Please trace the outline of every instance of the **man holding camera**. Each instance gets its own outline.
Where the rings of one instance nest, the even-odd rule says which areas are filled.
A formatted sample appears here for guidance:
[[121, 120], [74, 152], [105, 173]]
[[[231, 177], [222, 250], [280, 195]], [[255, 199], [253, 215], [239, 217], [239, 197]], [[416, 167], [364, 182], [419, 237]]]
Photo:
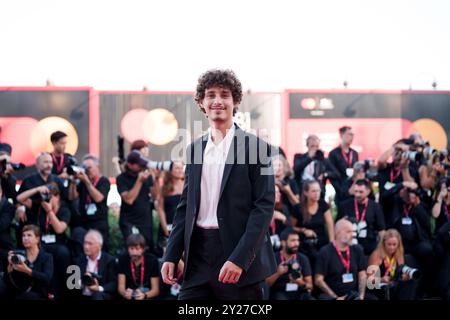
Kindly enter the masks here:
[[302, 190], [302, 182], [306, 180], [317, 180], [321, 185], [322, 192], [321, 195], [322, 199], [325, 195], [325, 189], [326, 181], [329, 179], [335, 189], [340, 191], [339, 180], [339, 174], [337, 170], [329, 160], [325, 158], [324, 152], [320, 148], [320, 139], [315, 135], [309, 135], [306, 140], [307, 152], [303, 154], [295, 154], [294, 159], [294, 169], [295, 179], [299, 187], [299, 190]]
[[354, 244], [357, 243], [363, 247], [365, 255], [369, 256], [377, 246], [377, 236], [381, 237], [385, 227], [384, 216], [378, 203], [368, 198], [371, 191], [371, 187], [370, 182], [366, 179], [360, 179], [355, 182], [353, 189], [354, 199], [347, 199], [339, 204], [338, 210], [337, 221], [345, 217], [353, 223], [354, 231], [356, 231], [356, 236], [354, 239]]
[[103, 244], [103, 238], [101, 233], [96, 230], [90, 230], [85, 234], [83, 245], [84, 255], [78, 258], [76, 263], [79, 267], [83, 275], [81, 280], [82, 288], [80, 293], [84, 298], [92, 300], [112, 300], [116, 292], [117, 286], [117, 268], [115, 258], [102, 250]]
[[335, 224], [335, 241], [321, 248], [316, 263], [315, 285], [323, 291], [318, 298], [322, 300], [362, 300], [366, 298], [372, 299], [372, 296], [366, 294], [366, 282], [367, 278], [365, 257], [361, 247], [351, 245], [352, 239], [352, 222], [342, 219]]
[[156, 298], [159, 294], [159, 264], [157, 258], [150, 253], [146, 253], [145, 250], [146, 245], [145, 238], [140, 234], [132, 234], [126, 239], [127, 253], [119, 259], [118, 292], [125, 300], [142, 300]]
[[52, 173], [56, 175], [63, 180], [68, 180], [69, 176], [67, 172], [67, 167], [74, 164], [71, 155], [65, 152], [66, 147], [67, 143], [67, 134], [61, 131], [56, 131], [51, 134], [50, 139], [53, 146], [53, 151], [51, 154], [53, 164]]
[[152, 211], [153, 205], [151, 201], [150, 193], [154, 183], [150, 172], [147, 168], [148, 162], [138, 151], [133, 151], [128, 155], [125, 167], [126, 171], [120, 174], [116, 179], [118, 191], [121, 197], [122, 201], [119, 223], [123, 238], [127, 239], [130, 234], [136, 234], [140, 233], [144, 236], [150, 252], [154, 253], [155, 251], [153, 240], [153, 234]]
[[300, 239], [298, 234], [291, 228], [286, 228], [281, 234], [281, 242], [282, 250], [275, 256], [278, 266], [277, 272], [265, 280], [270, 287], [270, 298], [276, 300], [313, 300], [311, 293], [313, 286], [311, 267], [308, 258], [298, 251], [300, 244]]
[[69, 199], [72, 200], [79, 199], [79, 212], [81, 220], [81, 227], [86, 230], [93, 229], [98, 230], [102, 235], [105, 251], [107, 251], [108, 235], [109, 235], [107, 198], [110, 188], [110, 183], [107, 177], [103, 176], [100, 171], [98, 158], [92, 155], [86, 155], [83, 159], [83, 166], [84, 170], [77, 173], [76, 178], [80, 182], [77, 184], [72, 182], [69, 187]]
[[0, 272], [6, 270], [6, 258], [10, 250], [12, 250], [12, 242], [10, 228], [12, 221], [14, 218], [14, 207], [3, 194], [3, 190], [0, 185]]

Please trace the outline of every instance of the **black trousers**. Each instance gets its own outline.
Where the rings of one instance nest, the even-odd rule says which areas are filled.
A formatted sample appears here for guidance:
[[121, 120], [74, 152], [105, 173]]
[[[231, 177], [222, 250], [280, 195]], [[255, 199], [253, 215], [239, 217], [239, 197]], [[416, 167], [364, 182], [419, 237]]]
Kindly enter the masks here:
[[192, 235], [189, 258], [184, 279], [179, 295], [179, 300], [262, 300], [263, 296], [261, 282], [241, 287], [239, 287], [235, 284], [225, 284], [218, 281], [220, 270], [229, 257], [225, 257], [218, 229], [204, 229], [195, 227]]

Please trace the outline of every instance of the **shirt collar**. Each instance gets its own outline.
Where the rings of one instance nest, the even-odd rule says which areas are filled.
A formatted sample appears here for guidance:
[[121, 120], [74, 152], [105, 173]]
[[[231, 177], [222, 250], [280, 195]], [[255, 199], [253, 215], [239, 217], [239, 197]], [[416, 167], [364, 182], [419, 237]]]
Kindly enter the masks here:
[[227, 155], [230, 146], [233, 138], [235, 134], [235, 126], [234, 122], [233, 122], [231, 127], [228, 129], [226, 134], [223, 140], [217, 145], [216, 146], [212, 140], [212, 132], [211, 128], [208, 128], [208, 139], [207, 144], [204, 151], [204, 154], [207, 154], [212, 148], [216, 148], [221, 151], [225, 155]]
[[101, 259], [102, 252], [100, 251], [97, 257], [93, 260], [90, 259], [89, 256], [86, 256], [87, 260], [92, 262], [95, 262]]

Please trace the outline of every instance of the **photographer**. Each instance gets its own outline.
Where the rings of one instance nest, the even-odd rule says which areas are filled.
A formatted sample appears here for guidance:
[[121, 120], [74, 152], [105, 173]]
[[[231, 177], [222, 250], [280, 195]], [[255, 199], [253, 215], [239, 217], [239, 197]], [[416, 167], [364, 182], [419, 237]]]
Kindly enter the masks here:
[[13, 174], [15, 169], [22, 169], [26, 167], [22, 164], [10, 164], [10, 154], [3, 144], [0, 144], [0, 176], [1, 186], [3, 190], [5, 197], [12, 200], [15, 205], [17, 203], [16, 196], [17, 196], [16, 185], [17, 179]]
[[375, 299], [370, 294], [366, 294], [366, 281], [367, 279], [365, 257], [361, 247], [357, 246], [351, 246], [352, 232], [352, 224], [347, 220], [342, 219], [337, 222], [335, 228], [335, 241], [325, 246], [320, 250], [316, 264], [315, 285], [322, 290], [319, 299], [324, 300], [352, 300]]
[[366, 179], [359, 179], [354, 185], [354, 199], [349, 199], [340, 203], [338, 210], [337, 221], [345, 217], [351, 222], [352, 222], [356, 231], [356, 236], [353, 244], [359, 244], [363, 247], [365, 255], [370, 255], [375, 249], [377, 245], [377, 235], [381, 238], [382, 234], [385, 229], [384, 215], [378, 203], [368, 198], [371, 191], [370, 182]]
[[[416, 284], [411, 276], [415, 277], [419, 276], [419, 272], [405, 266], [405, 262], [404, 251], [401, 236], [397, 230], [393, 229], [388, 229], [380, 239], [377, 249], [371, 254], [369, 259], [368, 278], [369, 283], [375, 277], [380, 277], [381, 288], [371, 290], [372, 293], [376, 295], [381, 299], [392, 300], [413, 300], [415, 297]], [[414, 272], [404, 272], [401, 270], [410, 271]]]
[[449, 166], [446, 160], [445, 154], [437, 151], [428, 147], [423, 151], [426, 161], [418, 169], [420, 180], [420, 186], [424, 191], [422, 197], [422, 202], [426, 207], [427, 209], [431, 209], [433, 205], [433, 199], [432, 195], [440, 192], [442, 181], [445, 181], [448, 173]]
[[272, 164], [274, 172], [275, 184], [279, 189], [281, 193], [281, 200], [291, 214], [295, 211], [298, 206], [299, 202], [299, 192], [298, 187], [294, 179], [291, 178], [292, 172], [286, 159], [281, 155], [277, 155], [272, 157]]
[[32, 225], [26, 225], [22, 231], [22, 241], [25, 251], [10, 251], [8, 255], [8, 266], [3, 278], [7, 292], [7, 296], [17, 300], [47, 300], [49, 291], [50, 282], [53, 275], [53, 257], [40, 248], [40, 237], [41, 235], [39, 227]]
[[[341, 144], [337, 147], [330, 151], [328, 158], [331, 164], [336, 168], [339, 173], [339, 177], [338, 181], [339, 185], [342, 185], [344, 181], [348, 178], [353, 176], [353, 168], [354, 164], [358, 161], [358, 152], [350, 147], [353, 141], [354, 135], [353, 129], [348, 126], [344, 126], [339, 129], [339, 133], [341, 140]], [[335, 197], [335, 202], [339, 202], [339, 197]]]
[[132, 234], [127, 238], [126, 243], [128, 253], [119, 259], [118, 284], [118, 292], [124, 299], [129, 300], [133, 299], [136, 300], [152, 299], [159, 295], [159, 263], [155, 256], [149, 253], [145, 253], [145, 238], [139, 234]]
[[[344, 201], [354, 197], [354, 189], [356, 185], [356, 181], [363, 179], [368, 179], [369, 181], [373, 181], [377, 178], [377, 174], [376, 167], [374, 167], [373, 161], [369, 160], [359, 161], [354, 164], [353, 169], [353, 175], [350, 177], [344, 180], [341, 190], [340, 201]], [[375, 201], [375, 197], [374, 193], [372, 189], [372, 185], [370, 185], [370, 190], [369, 199], [370, 199]]]
[[[378, 173], [378, 177], [380, 192], [380, 204], [383, 210], [387, 227], [392, 227], [391, 215], [394, 205], [394, 197], [405, 184], [403, 183], [418, 183], [418, 177], [413, 164], [411, 164], [407, 156], [410, 147], [411, 146], [405, 143], [410, 143], [410, 141], [403, 139], [394, 144], [392, 147], [381, 155], [378, 162], [379, 169]], [[386, 162], [392, 155], [392, 162], [388, 163]]]
[[107, 198], [110, 188], [110, 183], [107, 177], [103, 176], [100, 170], [98, 158], [92, 155], [86, 155], [83, 159], [83, 170], [77, 173], [75, 178], [79, 180], [79, 184], [71, 183], [69, 187], [69, 199], [72, 200], [79, 199], [79, 212], [81, 220], [81, 227], [86, 230], [93, 229], [97, 230], [102, 234], [105, 251], [107, 251], [109, 234]]
[[435, 203], [432, 208], [432, 215], [435, 220], [435, 233], [437, 233], [440, 228], [445, 224], [450, 221], [450, 178], [445, 178], [441, 182], [440, 189]]
[[423, 276], [419, 284], [418, 293], [421, 296], [426, 293], [430, 293], [433, 282], [433, 250], [431, 242], [431, 231], [430, 216], [421, 203], [418, 189], [416, 184], [411, 186], [403, 188], [395, 199], [395, 203], [393, 213], [393, 227], [398, 230], [402, 237], [405, 253], [413, 256], [417, 262], [418, 265], [423, 272]]
[[324, 152], [320, 148], [320, 139], [315, 135], [310, 135], [306, 140], [306, 145], [308, 149], [308, 152], [304, 154], [296, 154], [294, 157], [294, 172], [296, 181], [300, 190], [302, 190], [303, 181], [308, 180], [316, 180], [320, 183], [322, 191], [322, 198], [324, 198], [326, 182], [329, 178], [337, 194], [341, 193], [339, 182], [339, 173], [329, 160], [325, 159]]
[[[281, 198], [281, 193], [278, 186], [275, 186], [275, 206], [274, 211], [271, 222], [269, 226], [270, 237], [274, 251], [279, 251], [281, 247], [281, 242], [280, 237], [281, 233], [286, 227], [290, 226], [290, 215], [286, 205], [283, 204]], [[297, 210], [299, 210], [298, 207], [297, 205]]]
[[102, 250], [103, 240], [102, 234], [96, 230], [90, 230], [85, 234], [83, 247], [84, 251], [84, 255], [77, 260], [77, 264], [83, 274], [82, 279], [82, 289], [80, 293], [84, 298], [92, 300], [112, 300], [117, 290], [117, 271], [115, 258]]
[[129, 235], [139, 233], [143, 235], [149, 248], [150, 252], [154, 253], [155, 251], [153, 240], [153, 235], [152, 224], [153, 226], [152, 209], [153, 205], [149, 195], [153, 186], [153, 179], [150, 172], [147, 168], [148, 161], [137, 151], [133, 151], [127, 156], [126, 171], [118, 176], [116, 180], [117, 184], [117, 188], [122, 200], [119, 224], [124, 238], [127, 239]]
[[[51, 134], [50, 139], [53, 146], [53, 151], [51, 154], [53, 165], [52, 170], [52, 174], [57, 175], [61, 179], [65, 181], [69, 180], [69, 176], [67, 172], [67, 167], [75, 164], [72, 155], [65, 153], [67, 142], [67, 134], [61, 131], [56, 131]], [[65, 186], [68, 187], [67, 182], [65, 182]]]
[[305, 254], [309, 259], [313, 268], [315, 265], [318, 252], [320, 248], [333, 241], [334, 237], [334, 229], [333, 220], [329, 205], [320, 197], [321, 191], [318, 181], [313, 180], [303, 182], [303, 187], [300, 205], [300, 208], [295, 215], [291, 217], [292, 225], [295, 231], [299, 233], [301, 241], [301, 252]]
[[[70, 221], [71, 213], [68, 207], [61, 199], [59, 187], [54, 181], [46, 185], [26, 191], [18, 195], [18, 201], [22, 203], [28, 208], [32, 208], [37, 214], [35, 223], [42, 231], [42, 235], [41, 239], [43, 248], [49, 253], [53, 254], [55, 276], [53, 280], [54, 295], [58, 298], [65, 293], [65, 272], [70, 263], [71, 256], [67, 244], [67, 239], [65, 233]], [[34, 192], [38, 192], [41, 196], [41, 203], [31, 201]]]
[[276, 300], [313, 300], [311, 293], [313, 286], [311, 269], [308, 258], [304, 255], [298, 252], [300, 241], [298, 234], [292, 228], [286, 228], [281, 234], [281, 243], [282, 249], [275, 257], [277, 261], [278, 268], [276, 273], [266, 279], [266, 283], [270, 286], [270, 298]]
[[6, 270], [6, 258], [10, 250], [12, 250], [12, 245], [11, 232], [10, 228], [12, 221], [14, 218], [14, 207], [6, 198], [3, 194], [3, 190], [0, 185], [0, 272]]

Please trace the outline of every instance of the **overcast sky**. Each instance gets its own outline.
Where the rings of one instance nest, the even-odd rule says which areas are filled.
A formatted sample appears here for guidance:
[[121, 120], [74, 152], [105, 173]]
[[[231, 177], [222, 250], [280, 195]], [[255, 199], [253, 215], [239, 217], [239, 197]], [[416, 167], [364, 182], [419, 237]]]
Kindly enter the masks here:
[[435, 77], [439, 89], [450, 90], [450, 0], [405, 1], [382, 0], [372, 1], [297, 1], [248, 1], [242, 0], [210, 1], [167, 1], [132, 0], [118, 1], [78, 0], [74, 1], [28, 0], [0, 0], [0, 86], [42, 86], [49, 78], [58, 86], [92, 86], [97, 89], [117, 89], [140, 90], [144, 85], [153, 90], [193, 90], [198, 75], [209, 68], [233, 68], [242, 80], [245, 89], [257, 91], [279, 91], [286, 88], [341, 88], [344, 79], [348, 80], [349, 88], [412, 89], [430, 89]]

